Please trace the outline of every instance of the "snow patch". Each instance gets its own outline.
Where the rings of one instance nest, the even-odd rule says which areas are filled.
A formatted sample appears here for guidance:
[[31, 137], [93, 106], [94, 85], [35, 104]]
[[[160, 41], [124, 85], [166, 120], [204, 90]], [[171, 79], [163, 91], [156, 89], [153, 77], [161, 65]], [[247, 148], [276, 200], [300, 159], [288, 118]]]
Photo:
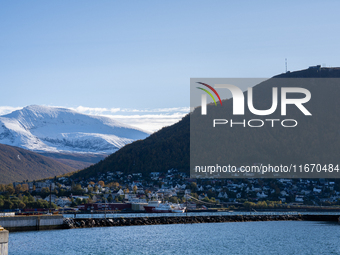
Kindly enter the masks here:
[[139, 139], [143, 139], [149, 136], [149, 133], [137, 128], [119, 122], [111, 118], [99, 116], [93, 116], [79, 113], [70, 109], [32, 105], [0, 117], [0, 143], [16, 146], [34, 151], [43, 152], [75, 152], [98, 153], [112, 153], [129, 143]]

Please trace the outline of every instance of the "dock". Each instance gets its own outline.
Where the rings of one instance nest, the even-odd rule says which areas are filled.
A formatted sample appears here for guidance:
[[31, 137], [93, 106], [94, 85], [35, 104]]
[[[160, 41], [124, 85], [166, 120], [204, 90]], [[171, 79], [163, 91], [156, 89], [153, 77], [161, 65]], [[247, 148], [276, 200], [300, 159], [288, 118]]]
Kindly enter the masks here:
[[8, 255], [8, 243], [9, 235], [9, 231], [4, 229], [4, 228], [0, 226], [0, 255]]
[[59, 229], [63, 228], [63, 216], [61, 215], [36, 215], [32, 216], [16, 216], [0, 217], [0, 226], [11, 232], [16, 231], [21, 231], [42, 230]]

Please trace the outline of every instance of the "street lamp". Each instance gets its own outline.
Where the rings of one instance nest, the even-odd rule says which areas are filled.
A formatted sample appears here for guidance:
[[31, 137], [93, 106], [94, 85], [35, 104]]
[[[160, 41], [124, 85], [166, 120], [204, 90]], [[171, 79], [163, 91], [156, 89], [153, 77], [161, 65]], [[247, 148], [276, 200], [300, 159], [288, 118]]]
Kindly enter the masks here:
[[105, 220], [106, 218], [106, 198], [104, 196], [104, 204], [105, 210], [104, 208], [105, 212]]

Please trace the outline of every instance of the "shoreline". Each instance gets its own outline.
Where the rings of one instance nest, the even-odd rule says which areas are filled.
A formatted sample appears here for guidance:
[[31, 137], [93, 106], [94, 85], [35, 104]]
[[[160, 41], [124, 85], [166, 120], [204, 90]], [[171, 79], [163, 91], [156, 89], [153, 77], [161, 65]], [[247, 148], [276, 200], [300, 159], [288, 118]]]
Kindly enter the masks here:
[[130, 226], [147, 225], [187, 224], [204, 223], [215, 223], [238, 222], [269, 221], [312, 221], [335, 222], [339, 222], [340, 214], [331, 215], [311, 214], [289, 214], [267, 215], [262, 214], [244, 215], [198, 215], [180, 216], [176, 215], [172, 216], [162, 216], [164, 215], [148, 217], [147, 216], [135, 217], [122, 217], [92, 218], [65, 218], [61, 215], [55, 216], [45, 216], [41, 217], [37, 216], [32, 216], [20, 217], [20, 216], [0, 218], [0, 220], [4, 227], [11, 232], [31, 231], [35, 231], [59, 229], [89, 228], [98, 227]]

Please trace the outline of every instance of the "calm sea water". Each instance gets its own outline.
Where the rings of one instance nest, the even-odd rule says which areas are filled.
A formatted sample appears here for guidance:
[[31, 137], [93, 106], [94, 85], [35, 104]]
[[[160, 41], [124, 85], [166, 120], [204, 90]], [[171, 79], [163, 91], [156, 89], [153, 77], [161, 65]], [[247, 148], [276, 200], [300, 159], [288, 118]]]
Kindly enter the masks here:
[[55, 255], [60, 254], [64, 255], [87, 254], [165, 254], [259, 254], [340, 254], [340, 224], [336, 223], [292, 221], [273, 221], [271, 222], [251, 222], [217, 223], [187, 224], [140, 226], [93, 228], [85, 229], [58, 230], [34, 232], [22, 232], [10, 233], [9, 246], [9, 254], [28, 255], [51, 254]]

